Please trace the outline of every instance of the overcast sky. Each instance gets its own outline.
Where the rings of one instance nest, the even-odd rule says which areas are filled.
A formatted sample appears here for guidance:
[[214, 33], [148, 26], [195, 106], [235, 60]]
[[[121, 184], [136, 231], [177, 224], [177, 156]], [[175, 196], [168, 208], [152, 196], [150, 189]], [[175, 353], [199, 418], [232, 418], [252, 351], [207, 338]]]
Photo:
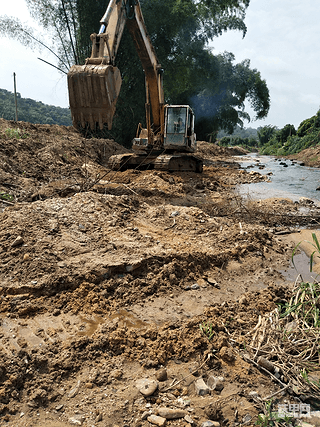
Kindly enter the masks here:
[[[320, 33], [320, 0], [251, 0], [246, 16], [247, 34], [243, 40], [240, 32], [231, 31], [212, 41], [213, 53], [228, 51], [235, 53], [237, 63], [248, 58], [251, 62], [251, 67], [257, 69], [269, 87], [271, 99], [271, 108], [268, 117], [262, 121], [245, 123], [245, 127], [256, 127], [271, 124], [280, 128], [289, 123], [298, 126], [301, 121], [314, 115], [320, 107], [320, 53], [319, 49]], [[68, 106], [66, 78], [53, 68], [39, 61], [37, 56], [54, 63], [53, 56], [44, 52], [34, 52], [7, 38], [0, 38], [0, 53], [1, 57], [0, 74], [0, 88], [13, 91], [13, 71], [17, 76], [17, 89], [23, 97], [31, 98], [51, 105]], [[17, 17], [24, 21], [28, 18], [28, 11], [24, 0], [15, 0], [1, 4], [0, 14]]]

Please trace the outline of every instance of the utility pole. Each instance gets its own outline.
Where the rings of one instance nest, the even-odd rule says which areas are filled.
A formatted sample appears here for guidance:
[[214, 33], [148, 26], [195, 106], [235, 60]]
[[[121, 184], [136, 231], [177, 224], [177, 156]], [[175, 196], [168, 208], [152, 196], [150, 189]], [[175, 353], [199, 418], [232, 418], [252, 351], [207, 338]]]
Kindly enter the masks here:
[[18, 119], [18, 115], [17, 100], [16, 83], [16, 74], [15, 72], [13, 73], [14, 79], [14, 90], [15, 106], [15, 120], [17, 123]]

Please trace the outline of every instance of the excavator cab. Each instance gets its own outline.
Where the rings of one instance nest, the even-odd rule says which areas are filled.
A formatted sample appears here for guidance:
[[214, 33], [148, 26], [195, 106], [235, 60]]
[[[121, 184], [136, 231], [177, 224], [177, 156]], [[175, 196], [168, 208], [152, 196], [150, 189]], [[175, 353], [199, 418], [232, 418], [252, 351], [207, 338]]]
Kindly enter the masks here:
[[165, 107], [165, 119], [164, 142], [164, 148], [167, 150], [175, 150], [185, 152], [194, 152], [196, 149], [196, 138], [194, 132], [194, 113], [190, 106], [186, 105], [170, 105]]

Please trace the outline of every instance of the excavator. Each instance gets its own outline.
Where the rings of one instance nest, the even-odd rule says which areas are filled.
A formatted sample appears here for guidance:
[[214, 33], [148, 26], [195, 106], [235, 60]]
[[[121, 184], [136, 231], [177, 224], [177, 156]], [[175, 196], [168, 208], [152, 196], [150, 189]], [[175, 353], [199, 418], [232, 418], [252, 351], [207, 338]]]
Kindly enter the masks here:
[[97, 129], [111, 128], [122, 81], [120, 71], [115, 65], [116, 56], [123, 32], [126, 25], [133, 40], [145, 74], [146, 88], [146, 129], [139, 124], [136, 136], [132, 142], [133, 153], [110, 156], [108, 167], [113, 170], [123, 170], [131, 168], [167, 170], [168, 171], [190, 171], [201, 173], [203, 169], [202, 160], [192, 155], [196, 150], [197, 144], [194, 129], [194, 113], [189, 105], [165, 105], [163, 89], [163, 71], [159, 63], [146, 28], [139, 0], [110, 0], [106, 11], [101, 20], [99, 33], [90, 35], [92, 43], [92, 50], [90, 58], [86, 59], [85, 65], [73, 65], [68, 72], [68, 88], [71, 113], [74, 127], [80, 130], [89, 129], [93, 131]]

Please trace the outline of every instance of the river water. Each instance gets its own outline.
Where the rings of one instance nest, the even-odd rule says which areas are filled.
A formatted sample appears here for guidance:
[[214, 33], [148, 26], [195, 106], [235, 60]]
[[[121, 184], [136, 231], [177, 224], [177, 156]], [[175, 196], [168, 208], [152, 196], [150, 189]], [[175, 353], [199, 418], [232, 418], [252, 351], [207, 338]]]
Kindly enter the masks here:
[[[289, 198], [294, 201], [298, 201], [300, 197], [306, 197], [311, 199], [318, 205], [320, 205], [320, 191], [315, 190], [320, 186], [320, 168], [315, 168], [303, 166], [290, 160], [282, 159], [279, 160], [271, 156], [261, 156], [255, 153], [251, 153], [244, 156], [237, 156], [236, 161], [240, 163], [241, 167], [250, 171], [256, 171], [264, 175], [271, 173], [269, 176], [271, 182], [264, 182], [240, 185], [238, 190], [241, 195], [245, 196], [247, 195], [253, 199], [263, 199], [272, 197]], [[263, 165], [266, 166], [262, 169], [258, 167]], [[286, 163], [287, 167], [280, 163]]]

